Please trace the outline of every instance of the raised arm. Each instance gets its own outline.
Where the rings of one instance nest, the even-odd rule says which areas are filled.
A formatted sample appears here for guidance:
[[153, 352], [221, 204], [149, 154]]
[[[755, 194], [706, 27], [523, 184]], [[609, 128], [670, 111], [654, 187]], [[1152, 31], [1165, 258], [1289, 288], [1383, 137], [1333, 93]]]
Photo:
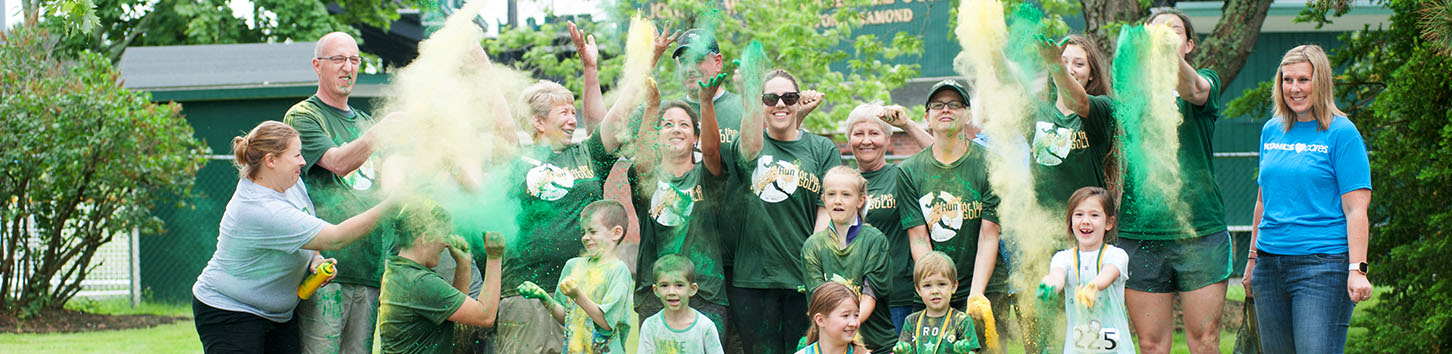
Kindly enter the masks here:
[[656, 148], [659, 141], [659, 132], [661, 113], [659, 109], [660, 103], [658, 88], [654, 81], [650, 80], [647, 86], [646, 103], [638, 130], [639, 140], [635, 146], [635, 158], [633, 167], [638, 175], [647, 176], [653, 171], [661, 158]]
[[[622, 77], [620, 81], [626, 83], [619, 88], [622, 93], [615, 102], [605, 114], [604, 120], [600, 122], [600, 131], [602, 144], [606, 150], [613, 152], [618, 150], [622, 142], [620, 133], [628, 129], [628, 123], [626, 117], [641, 104], [642, 99], [659, 101], [659, 96], [654, 79], [647, 72], [644, 77], [636, 78], [628, 78]], [[653, 42], [654, 50], [650, 66], [653, 67], [661, 54], [674, 40], [676, 35], [671, 35], [664, 28], [661, 32], [657, 33]], [[639, 87], [628, 83], [639, 82]], [[631, 92], [642, 89], [643, 93]], [[641, 129], [647, 128], [642, 124]]]
[[[497, 145], [510, 148], [518, 146], [518, 127], [510, 112], [508, 101], [503, 91], [493, 86], [487, 86], [487, 94], [488, 104], [491, 109], [490, 113], [495, 119], [493, 127], [494, 129], [495, 139], [499, 139], [503, 143]], [[486, 74], [493, 75], [494, 65], [482, 47], [476, 47], [473, 55]]]
[[1039, 35], [1038, 49], [1046, 69], [1051, 76], [1061, 101], [1066, 108], [1082, 117], [1088, 117], [1090, 112], [1089, 99], [1087, 93], [1082, 85], [1070, 77], [1062, 62], [1063, 46], [1055, 43], [1047, 37]]
[[721, 139], [713, 100], [721, 85], [728, 81], [728, 73], [721, 73], [710, 79], [710, 83], [700, 83], [701, 87], [699, 93], [700, 110], [699, 114], [701, 135], [698, 140], [702, 156], [701, 162], [712, 175], [720, 176], [723, 172], [721, 153]]
[[878, 118], [886, 122], [890, 125], [898, 128], [902, 130], [920, 146], [927, 147], [932, 145], [934, 141], [933, 136], [916, 124], [907, 116], [905, 108], [899, 105], [885, 106], [878, 114]]
[[598, 47], [595, 42], [593, 35], [586, 35], [578, 29], [574, 22], [568, 22], [569, 33], [581, 60], [583, 68], [582, 124], [586, 131], [591, 131], [601, 123], [607, 113], [599, 80], [598, 63]]
[[335, 225], [330, 224], [325, 227], [301, 248], [313, 250], [335, 250], [343, 247], [369, 234], [377, 224], [384, 214], [391, 210], [394, 203], [391, 197], [364, 212]]
[[447, 319], [450, 321], [486, 328], [493, 327], [497, 317], [501, 286], [500, 282], [501, 262], [504, 249], [503, 237], [498, 232], [487, 232], [485, 236], [485, 249], [487, 257], [484, 275], [485, 279], [485, 285], [477, 300], [473, 299], [466, 299], [464, 305]]
[[1211, 84], [1208, 80], [1197, 73], [1194, 67], [1190, 65], [1186, 59], [1182, 57], [1179, 64], [1178, 77], [1178, 83], [1176, 87], [1177, 92], [1182, 99], [1196, 106], [1203, 106], [1210, 96]]

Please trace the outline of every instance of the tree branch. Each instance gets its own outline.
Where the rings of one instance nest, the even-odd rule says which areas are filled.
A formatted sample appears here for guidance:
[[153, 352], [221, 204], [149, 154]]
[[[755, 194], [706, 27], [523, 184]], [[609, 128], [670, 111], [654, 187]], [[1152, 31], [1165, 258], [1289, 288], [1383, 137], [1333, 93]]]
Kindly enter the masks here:
[[1225, 1], [1222, 6], [1222, 16], [1210, 35], [1204, 38], [1202, 43], [1197, 43], [1194, 56], [1191, 60], [1197, 67], [1208, 68], [1216, 71], [1220, 78], [1222, 91], [1232, 83], [1244, 66], [1245, 62], [1253, 51], [1272, 0], [1244, 0], [1240, 1]]

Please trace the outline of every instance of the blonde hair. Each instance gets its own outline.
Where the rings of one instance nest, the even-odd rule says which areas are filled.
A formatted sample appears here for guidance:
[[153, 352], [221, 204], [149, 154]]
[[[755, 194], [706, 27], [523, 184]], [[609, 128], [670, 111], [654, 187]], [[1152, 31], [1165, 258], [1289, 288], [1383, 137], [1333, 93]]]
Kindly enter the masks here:
[[940, 251], [932, 251], [919, 258], [915, 263], [913, 273], [913, 280], [915, 286], [921, 283], [923, 279], [927, 276], [936, 274], [944, 276], [955, 283], [957, 283], [958, 277], [955, 262], [946, 254]]
[[882, 130], [885, 134], [892, 135], [891, 125], [884, 121], [877, 118], [878, 113], [882, 110], [884, 106], [878, 102], [860, 104], [849, 113], [846, 127], [849, 137], [853, 127], [858, 124], [863, 122], [876, 123]]
[[1318, 131], [1323, 131], [1328, 129], [1335, 116], [1346, 114], [1339, 110], [1334, 100], [1334, 74], [1327, 56], [1321, 47], [1317, 45], [1312, 44], [1298, 46], [1290, 50], [1284, 55], [1278, 68], [1273, 84], [1272, 98], [1275, 108], [1274, 115], [1281, 118], [1285, 130], [1289, 132], [1296, 120], [1296, 114], [1283, 99], [1282, 88], [1283, 68], [1288, 65], [1303, 63], [1309, 63], [1312, 67], [1311, 84], [1312, 92], [1310, 112], [1317, 122]]
[[286, 151], [291, 140], [298, 136], [298, 132], [290, 126], [278, 121], [268, 120], [255, 127], [244, 136], [234, 137], [232, 144], [235, 159], [233, 163], [239, 170], [239, 174], [253, 180], [258, 172], [258, 167], [263, 164], [265, 158], [267, 154], [280, 155]]
[[566, 103], [573, 105], [574, 101], [574, 97], [573, 93], [563, 86], [555, 82], [546, 80], [540, 80], [540, 81], [524, 89], [519, 99], [524, 102], [530, 109], [531, 119], [535, 117], [543, 117], [547, 116], [552, 106]]
[[[839, 165], [830, 169], [823, 175], [822, 180], [825, 184], [826, 179], [836, 175], [842, 175], [851, 178], [856, 187], [854, 188], [857, 193], [859, 198], [861, 198], [865, 201], [866, 195], [866, 186], [867, 182], [860, 172], [852, 168], [845, 165]], [[867, 207], [865, 202], [858, 207], [857, 216], [865, 219]], [[823, 201], [825, 204], [825, 193], [822, 194]]]

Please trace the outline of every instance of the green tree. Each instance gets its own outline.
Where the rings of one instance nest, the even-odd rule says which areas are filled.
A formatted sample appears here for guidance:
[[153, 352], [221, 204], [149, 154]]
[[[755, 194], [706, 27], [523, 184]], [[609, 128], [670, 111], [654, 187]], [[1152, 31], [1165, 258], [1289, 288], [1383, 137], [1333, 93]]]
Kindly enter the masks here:
[[[63, 35], [58, 49], [73, 52], [88, 50], [103, 54], [114, 63], [118, 61], [125, 48], [133, 45], [144, 46], [274, 42], [292, 41], [311, 41], [328, 32], [341, 31], [359, 36], [358, 26], [364, 25], [387, 29], [390, 23], [399, 17], [398, 10], [408, 8], [432, 8], [436, 2], [428, 0], [373, 1], [369, 0], [251, 0], [254, 9], [250, 21], [233, 13], [228, 0], [59, 0], [53, 1], [25, 0], [23, 6], [27, 14], [38, 14], [48, 31]], [[96, 26], [75, 26], [68, 22], [78, 18], [92, 18]], [[345, 12], [330, 15], [326, 4], [337, 4]]]
[[196, 171], [203, 165], [207, 148], [193, 137], [193, 130], [180, 115], [180, 106], [152, 104], [148, 94], [122, 89], [116, 72], [105, 57], [88, 51], [71, 57], [55, 51], [56, 39], [31, 21], [0, 36], [0, 162], [0, 261], [0, 315], [26, 317], [47, 309], [58, 309], [79, 291], [81, 283], [94, 268], [93, 259], [97, 249], [117, 235], [131, 232], [154, 233], [163, 225], [150, 211], [157, 205], [174, 201], [166, 196], [182, 195], [190, 191]]
[[[1207, 36], [1201, 36], [1189, 60], [1193, 66], [1214, 69], [1225, 84], [1233, 82], [1252, 52], [1270, 6], [1273, 0], [1240, 0], [1223, 2], [1222, 16]], [[1086, 24], [1086, 34], [1097, 41], [1101, 51], [1111, 57], [1119, 28], [1127, 24], [1137, 24], [1147, 16], [1152, 6], [1171, 6], [1176, 1], [1152, 0], [1080, 0]], [[1336, 0], [1316, 0], [1317, 4]]]
[[[890, 91], [919, 75], [918, 65], [896, 64], [888, 62], [902, 56], [922, 54], [922, 41], [903, 32], [892, 38], [878, 38], [872, 35], [853, 35], [852, 31], [860, 26], [866, 8], [874, 2], [866, 0], [849, 0], [838, 3], [804, 0], [783, 0], [768, 6], [749, 6], [739, 5], [722, 9], [714, 2], [671, 0], [650, 4], [658, 8], [652, 20], [673, 30], [711, 26], [714, 30], [726, 61], [738, 58], [742, 47], [751, 40], [761, 40], [773, 65], [789, 70], [808, 89], [822, 91], [826, 96], [823, 106], [807, 118], [804, 128], [819, 132], [832, 130], [858, 102], [873, 101], [891, 102]], [[564, 80], [565, 85], [579, 95], [579, 61], [575, 58], [562, 24], [545, 24], [538, 29], [506, 29], [497, 38], [484, 41], [490, 53], [519, 53], [520, 60], [510, 64], [541, 76]], [[606, 84], [616, 81], [623, 58], [622, 53], [624, 28], [612, 29], [611, 23], [581, 24], [588, 32], [595, 33], [601, 46], [601, 81]], [[657, 67], [656, 78], [664, 95], [676, 97], [684, 91], [676, 77], [675, 63], [666, 54]], [[621, 1], [609, 10], [613, 19], [622, 23], [638, 13], [637, 6], [645, 7], [644, 2]], [[832, 71], [835, 62], [846, 66], [844, 71]]]

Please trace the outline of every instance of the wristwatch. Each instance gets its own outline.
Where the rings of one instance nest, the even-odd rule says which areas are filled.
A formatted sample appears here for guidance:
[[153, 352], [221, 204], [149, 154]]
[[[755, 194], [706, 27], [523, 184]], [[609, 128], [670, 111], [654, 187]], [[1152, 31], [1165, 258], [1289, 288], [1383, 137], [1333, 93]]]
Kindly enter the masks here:
[[1348, 270], [1353, 271], [1359, 272], [1365, 275], [1368, 273], [1368, 269], [1369, 267], [1368, 263], [1363, 261], [1364, 262], [1350, 263]]

